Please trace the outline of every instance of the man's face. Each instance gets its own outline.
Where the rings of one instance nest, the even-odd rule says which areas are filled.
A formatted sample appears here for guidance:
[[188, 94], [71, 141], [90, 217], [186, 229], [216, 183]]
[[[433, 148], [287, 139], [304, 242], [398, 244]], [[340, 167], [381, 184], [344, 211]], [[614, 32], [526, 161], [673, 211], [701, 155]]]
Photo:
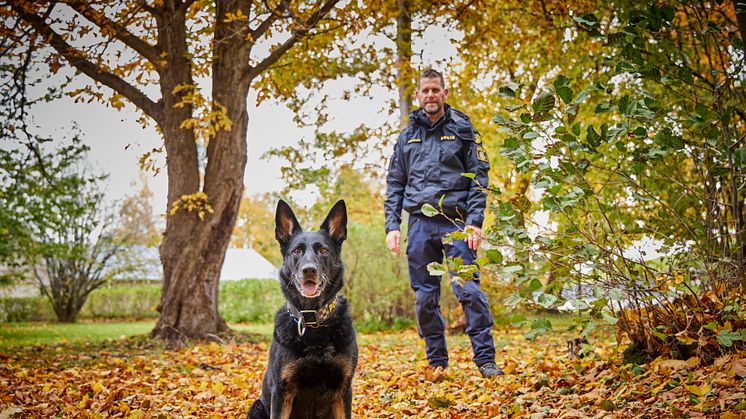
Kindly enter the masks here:
[[444, 112], [444, 104], [448, 94], [448, 90], [442, 86], [438, 77], [432, 78], [421, 78], [419, 81], [419, 86], [416, 94], [420, 107], [429, 115], [437, 115]]

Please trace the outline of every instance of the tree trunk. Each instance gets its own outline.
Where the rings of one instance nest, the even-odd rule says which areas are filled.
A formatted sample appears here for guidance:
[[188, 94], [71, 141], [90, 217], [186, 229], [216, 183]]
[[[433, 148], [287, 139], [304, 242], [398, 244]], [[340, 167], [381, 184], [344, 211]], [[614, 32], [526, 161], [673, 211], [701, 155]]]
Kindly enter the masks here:
[[[249, 61], [250, 44], [245, 41], [247, 28], [238, 21], [230, 23], [225, 15], [240, 6], [244, 15], [249, 16], [248, 2], [218, 1], [215, 31], [215, 46], [213, 68], [213, 111], [224, 115], [230, 122], [229, 126], [221, 128], [209, 139], [203, 189], [213, 213], [205, 212], [202, 221], [195, 212], [181, 210], [169, 215], [161, 247], [161, 258], [164, 270], [164, 281], [159, 308], [160, 317], [151, 335], [172, 342], [181, 342], [187, 339], [214, 339], [229, 328], [218, 312], [218, 284], [224, 257], [237, 216], [243, 189], [243, 179], [247, 158], [246, 138], [248, 121], [246, 102], [250, 80], [244, 80]], [[169, 209], [184, 195], [190, 195], [200, 191], [200, 182], [196, 143], [193, 131], [180, 128], [181, 121], [191, 117], [192, 109], [183, 109], [181, 113], [175, 112], [161, 126], [166, 142], [168, 161], [169, 192], [168, 201]], [[163, 98], [170, 98], [172, 103], [164, 102], [165, 109], [172, 109], [179, 99], [170, 94], [179, 84], [192, 84], [190, 69], [186, 54], [178, 54], [166, 68], [184, 68], [186, 72], [176, 71], [172, 80], [161, 80]], [[168, 51], [186, 51], [186, 42], [181, 50], [182, 37], [177, 35], [171, 41], [179, 47]]]
[[412, 105], [412, 91], [413, 93], [411, 60], [412, 54], [412, 8], [410, 0], [398, 0], [399, 13], [397, 17], [397, 37], [396, 41], [398, 61], [397, 72], [397, 81], [399, 97], [400, 117], [400, 126], [404, 126], [407, 122]]

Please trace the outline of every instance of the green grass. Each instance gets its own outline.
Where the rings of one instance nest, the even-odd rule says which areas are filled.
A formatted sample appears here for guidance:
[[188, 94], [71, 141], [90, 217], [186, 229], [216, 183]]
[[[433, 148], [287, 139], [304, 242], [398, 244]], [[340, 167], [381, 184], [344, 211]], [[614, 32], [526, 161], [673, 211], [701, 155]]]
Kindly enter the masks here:
[[[147, 335], [155, 325], [155, 320], [144, 321], [100, 322], [70, 324], [48, 323], [0, 323], [0, 350], [8, 350], [15, 347], [23, 346], [68, 344], [97, 343], [109, 339], [117, 339], [123, 336]], [[229, 325], [234, 331], [254, 335], [261, 341], [270, 342], [273, 330], [273, 323], [237, 323]], [[573, 322], [573, 316], [565, 314], [548, 314], [541, 316], [531, 313], [527, 313], [527, 317], [532, 320], [537, 317], [545, 317], [551, 321], [555, 332], [564, 332]], [[361, 337], [366, 336], [361, 342], [366, 344], [367, 334], [371, 334], [371, 339], [388, 339], [387, 333], [380, 334], [372, 333], [376, 328], [369, 330], [364, 326], [358, 328], [358, 333]], [[496, 319], [497, 328], [505, 328], [505, 323], [509, 323], [509, 319]], [[498, 333], [496, 345], [500, 348], [506, 344]], [[414, 328], [416, 326], [403, 324], [392, 329]], [[460, 337], [450, 337], [456, 339]]]
[[[147, 335], [155, 326], [155, 321], [151, 320], [123, 322], [102, 322], [66, 324], [33, 322], [23, 323], [0, 323], [0, 350], [7, 350], [15, 347], [24, 346], [45, 345], [94, 343], [101, 342], [107, 339], [117, 339], [123, 336]], [[262, 340], [270, 342], [273, 330], [273, 323], [265, 324], [230, 324], [231, 328], [238, 332], [247, 333], [258, 336]]]
[[125, 336], [143, 335], [149, 333], [155, 325], [155, 321], [140, 321], [142, 322], [98, 323], [79, 323], [71, 324], [49, 323], [0, 323], [0, 349], [7, 349], [19, 346], [50, 345], [65, 343], [99, 342], [107, 339]]
[[239, 323], [235, 324], [229, 324], [230, 328], [238, 332], [248, 333], [261, 336], [261, 338], [267, 342], [270, 341], [272, 336], [274, 327], [274, 323], [249, 324], [247, 323]]

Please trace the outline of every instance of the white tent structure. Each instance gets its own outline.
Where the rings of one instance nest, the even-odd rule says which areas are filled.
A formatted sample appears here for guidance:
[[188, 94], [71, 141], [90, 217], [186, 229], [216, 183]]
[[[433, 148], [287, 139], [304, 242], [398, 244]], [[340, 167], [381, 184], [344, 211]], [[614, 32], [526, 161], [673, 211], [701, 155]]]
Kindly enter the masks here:
[[265, 258], [252, 248], [228, 248], [226, 253], [220, 276], [220, 281], [229, 281], [245, 279], [279, 279], [279, 270]]
[[[251, 248], [228, 248], [226, 253], [220, 277], [220, 281], [231, 281], [245, 279], [279, 279], [279, 270], [255, 250]], [[145, 280], [158, 281], [162, 280], [162, 274], [158, 249], [151, 247], [134, 246], [115, 259], [115, 265], [128, 267], [131, 269], [122, 269], [122, 272], [114, 276], [114, 280]]]

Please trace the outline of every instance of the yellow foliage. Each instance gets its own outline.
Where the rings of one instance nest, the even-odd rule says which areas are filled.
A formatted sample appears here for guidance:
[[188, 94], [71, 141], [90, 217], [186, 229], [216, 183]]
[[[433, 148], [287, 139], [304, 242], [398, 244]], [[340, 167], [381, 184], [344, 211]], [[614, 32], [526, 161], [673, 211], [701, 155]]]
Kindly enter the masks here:
[[248, 17], [242, 13], [242, 12], [239, 8], [236, 13], [228, 12], [226, 13], [226, 17], [224, 20], [225, 23], [230, 23], [236, 21], [244, 21], [248, 20]]
[[199, 191], [188, 195], [184, 194], [172, 204], [169, 215], [173, 215], [181, 209], [190, 212], [196, 212], [199, 218], [204, 221], [204, 217], [207, 212], [211, 214], [214, 212], [212, 207], [209, 202], [207, 195], [203, 192]]
[[232, 122], [228, 116], [226, 107], [214, 101], [210, 102], [202, 95], [196, 85], [190, 84], [183, 84], [175, 87], [172, 91], [173, 96], [179, 95], [180, 99], [173, 107], [180, 108], [187, 106], [192, 106], [196, 111], [193, 117], [183, 120], [180, 125], [180, 128], [185, 129], [194, 130], [196, 137], [203, 140], [206, 143], [217, 135], [220, 130], [229, 131], [232, 129]]
[[706, 383], [698, 386], [696, 385], [689, 385], [685, 386], [688, 391], [693, 394], [697, 396], [702, 397], [706, 396], [712, 388], [709, 384]]
[[117, 93], [112, 95], [109, 100], [109, 104], [114, 108], [118, 110], [121, 110], [124, 106], [123, 96]]

